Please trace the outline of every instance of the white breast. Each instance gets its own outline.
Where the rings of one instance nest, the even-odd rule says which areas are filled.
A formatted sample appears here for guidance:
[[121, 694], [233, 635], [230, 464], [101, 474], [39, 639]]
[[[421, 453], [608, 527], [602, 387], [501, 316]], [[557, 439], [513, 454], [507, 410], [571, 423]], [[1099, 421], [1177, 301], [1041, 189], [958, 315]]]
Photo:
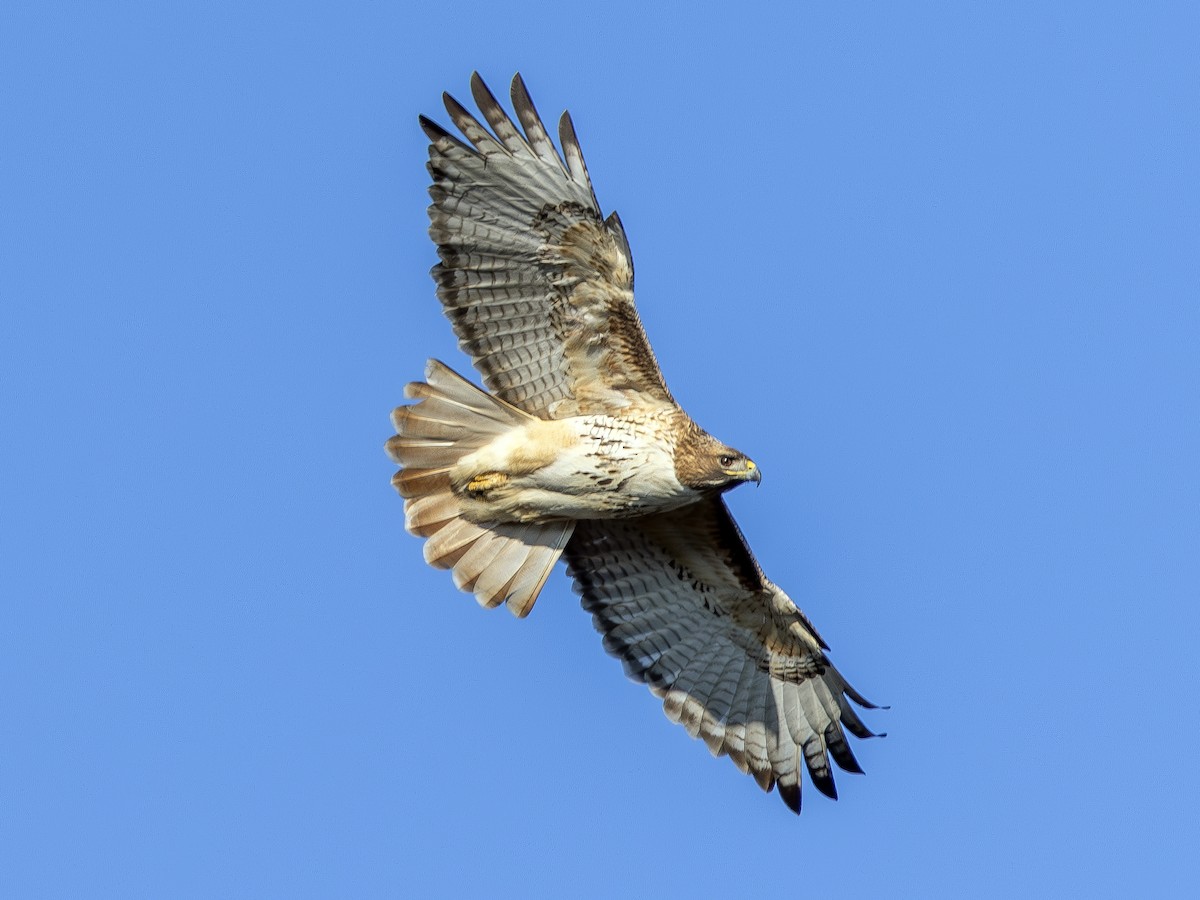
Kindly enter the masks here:
[[675, 474], [671, 430], [661, 416], [642, 419], [584, 415], [556, 421], [529, 423], [480, 450], [471, 465], [509, 474], [505, 486], [470, 504], [470, 517], [530, 521], [567, 518], [576, 519], [626, 517], [676, 508], [699, 499], [698, 493], [680, 484]]

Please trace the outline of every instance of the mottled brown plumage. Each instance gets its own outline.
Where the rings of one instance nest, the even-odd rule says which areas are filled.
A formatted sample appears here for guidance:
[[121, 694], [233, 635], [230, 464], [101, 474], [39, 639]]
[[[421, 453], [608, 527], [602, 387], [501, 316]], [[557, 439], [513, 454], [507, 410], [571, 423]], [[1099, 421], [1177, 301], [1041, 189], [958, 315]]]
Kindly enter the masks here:
[[673, 401], [633, 305], [633, 262], [619, 217], [601, 214], [569, 115], [560, 120], [560, 157], [517, 75], [511, 95], [519, 128], [476, 74], [470, 86], [486, 126], [447, 94], [445, 107], [466, 143], [423, 116], [420, 122], [430, 140], [430, 232], [441, 260], [432, 270], [440, 300], [462, 347], [483, 376], [486, 393], [432, 360], [423, 383], [410, 384], [406, 394], [419, 402], [397, 409], [388, 450], [401, 467], [392, 481], [405, 500], [407, 528], [425, 540], [426, 561], [452, 571], [456, 584], [488, 607], [504, 603], [518, 615], [527, 615], [560, 554], [610, 652], [663, 700], [665, 713], [768, 789], [776, 786], [789, 807], [799, 812], [802, 768], [821, 792], [835, 797], [830, 759], [845, 771], [861, 771], [842, 732], [870, 736], [849, 701], [870, 707], [828, 661], [824, 642], [788, 596], [764, 576], [720, 496], [726, 489], [761, 478], [755, 463], [702, 429]]

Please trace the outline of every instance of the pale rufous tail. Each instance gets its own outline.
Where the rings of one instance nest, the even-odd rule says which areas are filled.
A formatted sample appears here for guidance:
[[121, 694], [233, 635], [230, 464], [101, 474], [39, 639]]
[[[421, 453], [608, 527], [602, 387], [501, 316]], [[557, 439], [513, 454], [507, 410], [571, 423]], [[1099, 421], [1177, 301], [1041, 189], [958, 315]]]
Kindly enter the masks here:
[[406, 529], [425, 540], [424, 557], [434, 567], [451, 569], [456, 586], [473, 593], [480, 604], [491, 608], [504, 602], [517, 617], [527, 615], [573, 531], [572, 522], [476, 524], [461, 517], [459, 500], [451, 490], [449, 472], [458, 460], [531, 417], [526, 413], [482, 391], [438, 361], [428, 361], [425, 382], [406, 385], [405, 396], [420, 402], [395, 409], [392, 419], [397, 432], [386, 444], [389, 454], [402, 468], [393, 478], [393, 485], [405, 499]]

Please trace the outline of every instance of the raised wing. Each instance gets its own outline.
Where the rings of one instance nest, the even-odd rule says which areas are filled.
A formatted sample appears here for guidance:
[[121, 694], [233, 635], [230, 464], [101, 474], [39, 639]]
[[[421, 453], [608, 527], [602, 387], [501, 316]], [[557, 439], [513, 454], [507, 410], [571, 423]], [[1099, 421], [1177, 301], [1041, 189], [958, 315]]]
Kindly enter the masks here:
[[787, 806], [799, 814], [801, 803], [801, 768], [806, 768], [818, 791], [837, 799], [830, 758], [843, 770], [862, 773], [842, 728], [861, 738], [873, 736], [849, 703], [875, 708], [847, 683], [825, 655], [826, 645], [788, 596], [764, 577], [722, 500], [718, 498], [675, 511], [639, 519], [579, 522], [566, 551], [569, 572], [609, 652], [621, 659], [628, 674], [663, 699], [666, 716], [703, 740], [714, 755], [727, 755], [767, 792], [775, 785]]
[[512, 101], [524, 133], [514, 124], [476, 72], [471, 81], [473, 95], [491, 131], [448, 94], [443, 96], [448, 113], [470, 146], [423, 116], [420, 123], [430, 139], [430, 232], [442, 261], [432, 269], [439, 298], [463, 349], [472, 359], [489, 390], [518, 408], [543, 418], [623, 410], [647, 397], [672, 402], [633, 304], [633, 261], [617, 214], [602, 218], [569, 115], [564, 112], [559, 131], [564, 157], [556, 151], [518, 74], [512, 82]]

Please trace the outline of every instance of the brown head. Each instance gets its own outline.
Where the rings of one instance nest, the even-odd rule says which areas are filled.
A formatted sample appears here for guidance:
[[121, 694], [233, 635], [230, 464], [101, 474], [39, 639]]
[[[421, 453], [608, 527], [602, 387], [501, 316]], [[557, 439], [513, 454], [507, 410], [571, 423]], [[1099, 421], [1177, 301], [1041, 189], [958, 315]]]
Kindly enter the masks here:
[[680, 483], [697, 491], [720, 493], [747, 481], [757, 483], [761, 482], [761, 470], [743, 453], [722, 443], [691, 422], [675, 445], [675, 473]]

